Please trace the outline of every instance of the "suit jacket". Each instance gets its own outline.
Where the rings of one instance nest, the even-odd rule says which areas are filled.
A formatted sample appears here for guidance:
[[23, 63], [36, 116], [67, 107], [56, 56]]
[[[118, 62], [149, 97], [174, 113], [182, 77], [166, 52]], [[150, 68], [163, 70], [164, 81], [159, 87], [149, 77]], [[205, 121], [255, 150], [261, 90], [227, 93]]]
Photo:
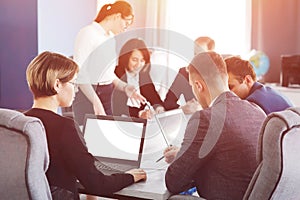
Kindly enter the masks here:
[[185, 98], [186, 101], [188, 101], [194, 98], [194, 94], [193, 93], [192, 88], [189, 84], [189, 77], [188, 72], [187, 72], [185, 67], [181, 67], [183, 68], [180, 68], [175, 78], [166, 95], [166, 97], [164, 101], [164, 106], [166, 110], [170, 110], [178, 108], [179, 106], [177, 103], [178, 100], [181, 94], [183, 94]]
[[256, 151], [258, 143], [258, 136], [262, 123], [266, 116], [264, 112], [257, 106], [245, 100], [242, 100], [231, 92], [224, 92], [214, 101], [213, 105], [209, 108], [198, 111], [192, 115], [188, 123], [180, 150], [175, 160], [168, 168], [165, 178], [167, 189], [173, 193], [178, 193], [184, 191], [194, 185], [195, 185], [200, 196], [209, 199], [217, 199], [240, 200], [243, 196], [258, 164], [256, 160]]
[[249, 94], [247, 98], [245, 98], [249, 101], [253, 102], [258, 105], [264, 110], [266, 114], [273, 112], [281, 111], [293, 106], [291, 102], [284, 96], [272, 88], [264, 85], [258, 82], [255, 82], [251, 89]]
[[[140, 87], [139, 87], [141, 95], [142, 95], [149, 101], [151, 105], [155, 108], [158, 106], [163, 106], [163, 102], [157, 92], [150, 76], [150, 65], [145, 65], [141, 71], [139, 73], [139, 83]], [[114, 90], [112, 96], [112, 111], [114, 115], [122, 115], [122, 114], [133, 117], [138, 117], [138, 112], [144, 109], [146, 105], [141, 105], [141, 107], [139, 108], [127, 106], [127, 102], [128, 98], [126, 94], [123, 92], [116, 90]], [[127, 82], [127, 76], [123, 68], [121, 67], [117, 67], [116, 66], [115, 73], [119, 78], [125, 82]]]

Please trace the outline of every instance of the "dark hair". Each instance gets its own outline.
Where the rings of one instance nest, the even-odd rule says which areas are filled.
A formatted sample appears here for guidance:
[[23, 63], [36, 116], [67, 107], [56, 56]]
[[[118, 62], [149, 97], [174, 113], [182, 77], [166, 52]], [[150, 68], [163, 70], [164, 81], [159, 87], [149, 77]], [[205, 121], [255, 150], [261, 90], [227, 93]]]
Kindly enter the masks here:
[[119, 73], [116, 75], [119, 77], [123, 76], [125, 74], [125, 70], [128, 65], [129, 61], [129, 59], [134, 49], [141, 51], [145, 61], [145, 65], [151, 64], [150, 63], [150, 53], [145, 43], [142, 39], [137, 38], [133, 38], [133, 39], [128, 40], [122, 47], [120, 51], [118, 61], [118, 66], [117, 66]]
[[250, 75], [255, 82], [256, 80], [256, 74], [253, 67], [249, 61], [241, 59], [240, 57], [236, 56], [232, 56], [227, 58], [226, 57], [225, 61], [227, 68], [227, 72], [239, 77], [240, 77], [242, 81], [244, 79], [246, 75]]
[[124, 19], [124, 17], [133, 16], [133, 13], [131, 5], [128, 2], [124, 1], [116, 1], [115, 3], [111, 4], [105, 4], [100, 10], [95, 20], [95, 21], [99, 23], [100, 22], [108, 16], [119, 13], [121, 13], [121, 15]]
[[33, 94], [34, 98], [42, 97], [47, 96], [51, 96], [57, 94], [56, 90], [53, 88], [55, 80], [58, 79], [63, 83], [70, 81], [79, 70], [78, 65], [72, 60], [64, 56], [59, 54], [46, 51], [40, 54], [33, 59], [28, 66], [26, 72], [27, 81], [30, 89]]

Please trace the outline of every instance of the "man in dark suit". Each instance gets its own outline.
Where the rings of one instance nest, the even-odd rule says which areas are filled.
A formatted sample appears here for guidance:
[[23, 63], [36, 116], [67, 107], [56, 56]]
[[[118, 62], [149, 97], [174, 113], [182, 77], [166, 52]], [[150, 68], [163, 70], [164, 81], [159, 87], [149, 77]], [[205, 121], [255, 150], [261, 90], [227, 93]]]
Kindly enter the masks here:
[[175, 194], [184, 191], [192, 186], [196, 186], [199, 195], [207, 199], [242, 199], [253, 174], [258, 164], [256, 160], [256, 152], [259, 132], [266, 115], [258, 106], [247, 101], [241, 99], [229, 90], [228, 85], [228, 77], [226, 69], [226, 64], [220, 55], [212, 51], [200, 53], [195, 56], [188, 68], [189, 72], [189, 81], [195, 96], [203, 109], [194, 113], [190, 119], [186, 129], [184, 138], [180, 148], [172, 146], [166, 149], [164, 153], [165, 159], [168, 163], [172, 162], [168, 168], [165, 177], [166, 185], [169, 191]]
[[[189, 84], [188, 75], [186, 68], [187, 67], [183, 67], [181, 68], [180, 68], [175, 78], [166, 95], [166, 97], [164, 101], [164, 106], [166, 110], [170, 110], [178, 108], [182, 108], [183, 112], [186, 114], [191, 114], [195, 112], [197, 110], [201, 109], [193, 94], [191, 87]], [[206, 36], [202, 36], [195, 39], [194, 44], [194, 53], [195, 55], [201, 52], [206, 51], [214, 50], [215, 46], [215, 41], [211, 38]], [[187, 102], [184, 105], [180, 106], [177, 102], [180, 97], [182, 94]]]

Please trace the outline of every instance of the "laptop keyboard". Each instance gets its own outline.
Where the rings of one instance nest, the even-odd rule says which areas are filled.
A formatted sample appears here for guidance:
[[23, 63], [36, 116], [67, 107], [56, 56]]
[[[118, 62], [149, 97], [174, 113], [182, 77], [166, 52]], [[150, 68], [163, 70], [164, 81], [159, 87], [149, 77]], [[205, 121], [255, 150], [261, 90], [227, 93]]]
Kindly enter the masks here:
[[107, 171], [111, 173], [122, 173], [131, 169], [132, 168], [131, 166], [116, 164], [118, 163], [113, 164], [115, 163], [109, 163], [109, 165], [99, 161], [95, 161], [94, 163], [96, 168], [100, 171], [103, 172], [107, 172]]

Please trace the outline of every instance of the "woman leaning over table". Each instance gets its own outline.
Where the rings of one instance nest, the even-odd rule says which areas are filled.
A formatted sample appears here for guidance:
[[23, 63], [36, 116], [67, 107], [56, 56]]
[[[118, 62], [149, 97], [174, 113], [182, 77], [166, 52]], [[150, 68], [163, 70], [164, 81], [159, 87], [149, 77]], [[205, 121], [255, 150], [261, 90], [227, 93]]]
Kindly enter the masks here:
[[[111, 96], [114, 88], [126, 93], [127, 96], [139, 104], [145, 102], [144, 97], [137, 93], [134, 87], [125, 83], [114, 75], [115, 60], [117, 57], [115, 50], [115, 43], [113, 36], [123, 32], [132, 24], [134, 16], [131, 5], [125, 1], [117, 1], [112, 4], [105, 4], [100, 10], [95, 20], [89, 25], [80, 30], [76, 38], [75, 44], [74, 59], [79, 65], [81, 69], [80, 71], [83, 72], [82, 68], [90, 70], [82, 75], [80, 73], [78, 79], [84, 80], [85, 84], [79, 84], [80, 91], [77, 92], [73, 107], [76, 121], [81, 125], [83, 124], [84, 115], [87, 113], [103, 114], [112, 115], [111, 104]], [[111, 58], [112, 62], [108, 67], [101, 63], [103, 59], [106, 59], [107, 57]], [[101, 46], [107, 45], [101, 54], [95, 58], [92, 54], [94, 54], [101, 50]], [[95, 75], [96, 72], [98, 80], [90, 80], [89, 78]], [[95, 65], [95, 67], [90, 67], [91, 65]], [[110, 42], [108, 46], [106, 42]]]

